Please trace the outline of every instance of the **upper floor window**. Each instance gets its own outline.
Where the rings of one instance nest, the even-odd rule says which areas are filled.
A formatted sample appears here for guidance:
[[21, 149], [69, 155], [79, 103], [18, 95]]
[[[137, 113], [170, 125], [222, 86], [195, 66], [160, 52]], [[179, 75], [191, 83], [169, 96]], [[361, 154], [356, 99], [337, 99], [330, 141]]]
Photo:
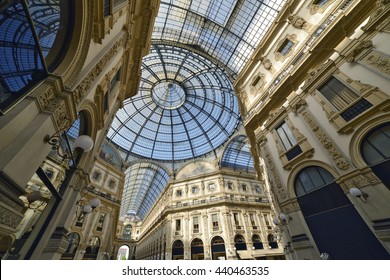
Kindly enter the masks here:
[[252, 226], [256, 226], [255, 218], [253, 213], [250, 213], [249, 215], [251, 224]]
[[102, 231], [103, 229], [103, 224], [105, 219], [106, 213], [101, 213], [99, 217], [99, 218], [96, 229], [98, 231]]
[[242, 184], [242, 190], [246, 192], [247, 190], [247, 185], [246, 184]]
[[329, 0], [314, 0], [312, 4], [316, 5], [321, 6], [325, 5]]
[[390, 159], [390, 123], [385, 123], [384, 125], [377, 127], [368, 133], [362, 142], [361, 150], [363, 157], [367, 164], [371, 165], [375, 165], [383, 162]]
[[97, 171], [94, 171], [93, 176], [92, 178], [97, 181], [100, 180], [101, 176], [101, 173]]
[[199, 193], [199, 187], [195, 186], [194, 185], [191, 189], [192, 194], [196, 194]]
[[295, 137], [290, 129], [287, 124], [288, 123], [283, 122], [280, 126], [276, 128], [276, 131], [280, 139], [285, 150], [288, 150], [297, 144]]
[[218, 214], [212, 214], [212, 221], [213, 231], [215, 231], [219, 230], [219, 225]]
[[45, 173], [49, 180], [50, 178], [50, 181], [53, 177], [54, 173], [53, 169], [49, 168], [45, 170]]
[[227, 185], [228, 189], [231, 190], [233, 189], [233, 183], [232, 182], [228, 182]]
[[215, 190], [215, 186], [214, 183], [210, 183], [209, 185], [209, 189], [210, 191], [214, 191]]
[[119, 68], [119, 69], [116, 73], [111, 81], [110, 86], [110, 92], [111, 94], [114, 90], [114, 89], [118, 82], [120, 82], [121, 74], [121, 68]]
[[197, 217], [193, 217], [193, 231], [194, 233], [198, 233], [199, 231], [199, 218]]
[[111, 11], [111, 0], [104, 0], [104, 15], [105, 17], [110, 15]]
[[176, 191], [176, 196], [178, 197], [182, 196], [182, 191], [183, 190], [179, 189], [177, 190]]
[[180, 219], [176, 219], [175, 222], [175, 227], [176, 231], [181, 231], [181, 220]]
[[235, 225], [238, 226], [240, 225], [239, 214], [237, 213], [233, 213], [233, 217]]
[[116, 181], [112, 179], [110, 179], [108, 185], [108, 187], [112, 189], [115, 188], [116, 184]]
[[286, 56], [288, 54], [292, 47], [293, 47], [294, 43], [288, 39], [285, 39], [285, 40], [279, 48], [278, 51], [281, 55]]
[[359, 94], [334, 77], [333, 76], [328, 80], [318, 89], [321, 94], [339, 111], [344, 111], [340, 114], [346, 122], [351, 120], [373, 105], [363, 98], [356, 103], [359, 98]]

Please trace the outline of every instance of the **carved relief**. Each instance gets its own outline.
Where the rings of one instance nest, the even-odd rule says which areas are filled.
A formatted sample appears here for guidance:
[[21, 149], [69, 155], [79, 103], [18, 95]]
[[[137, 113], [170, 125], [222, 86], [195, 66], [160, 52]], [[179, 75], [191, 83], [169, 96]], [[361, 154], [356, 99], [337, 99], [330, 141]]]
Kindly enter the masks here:
[[17, 213], [13, 212], [6, 208], [0, 205], [0, 224], [8, 226], [14, 229], [17, 227], [23, 218], [23, 216], [21, 213]]
[[76, 88], [74, 91], [74, 99], [77, 106], [85, 97], [92, 84], [93, 81], [99, 76], [103, 69], [106, 65], [119, 50], [123, 45], [124, 39], [123, 37], [117, 41], [111, 48], [95, 66], [88, 74], [84, 79]]
[[47, 108], [52, 100], [58, 95], [55, 90], [55, 89], [51, 87], [52, 88], [50, 88], [39, 96], [38, 99], [39, 104], [40, 106], [43, 110]]
[[336, 164], [339, 169], [343, 170], [347, 170], [350, 166], [349, 162], [344, 158], [342, 154], [333, 142], [319, 125], [310, 113], [306, 110], [304, 110], [301, 114], [308, 125], [313, 131], [315, 135], [319, 141], [327, 151]]
[[307, 102], [303, 99], [300, 99], [299, 101], [295, 103], [292, 107], [294, 113], [299, 113], [303, 111], [307, 106]]
[[295, 27], [295, 28], [300, 29], [308, 30], [310, 28], [311, 24], [309, 23], [303, 18], [297, 15], [291, 14], [292, 15], [288, 16], [288, 22]]
[[372, 49], [373, 45], [372, 41], [370, 40], [366, 40], [368, 41], [364, 41], [359, 44], [353, 49], [351, 53], [346, 56], [346, 61], [349, 62], [353, 62], [357, 60], [358, 60], [359, 55], [363, 53], [365, 51]]
[[362, 63], [363, 62], [372, 67], [388, 75], [390, 75], [390, 59], [389, 57], [375, 51], [374, 51], [362, 59]]
[[265, 58], [261, 58], [262, 62], [262, 64], [266, 70], [272, 73], [274, 73], [274, 69], [271, 61], [269, 60], [271, 59]]
[[263, 155], [261, 156], [265, 159], [267, 163], [268, 168], [271, 174], [271, 179], [274, 183], [276, 187], [275, 191], [277, 192], [277, 196], [281, 199], [283, 200], [287, 198], [287, 195], [275, 170], [275, 166], [274, 165], [271, 157], [266, 146], [261, 149]]
[[299, 204], [295, 198], [294, 200], [290, 200], [287, 204], [283, 205], [281, 205], [281, 211], [286, 214], [287, 214], [301, 210]]
[[[387, 13], [390, 8], [390, 1], [388, 0], [377, 0], [377, 5], [373, 12], [372, 13], [368, 22], [364, 27], [363, 30], [368, 30], [374, 26], [379, 22], [382, 22], [382, 17], [385, 17], [388, 19]], [[386, 20], [385, 18], [383, 19]]]
[[342, 182], [348, 189], [346, 190], [348, 190], [353, 187], [356, 187], [361, 188], [369, 185], [373, 185], [377, 184], [381, 182], [372, 172], [368, 172], [370, 173], [362, 174], [358, 174], [349, 179], [346, 179], [346, 180]]
[[65, 100], [56, 98], [58, 99], [56, 99], [52, 100], [44, 110], [45, 111], [52, 113], [53, 116], [55, 120], [59, 131], [62, 131], [66, 129], [71, 125], [70, 118], [67, 113], [66, 104]]

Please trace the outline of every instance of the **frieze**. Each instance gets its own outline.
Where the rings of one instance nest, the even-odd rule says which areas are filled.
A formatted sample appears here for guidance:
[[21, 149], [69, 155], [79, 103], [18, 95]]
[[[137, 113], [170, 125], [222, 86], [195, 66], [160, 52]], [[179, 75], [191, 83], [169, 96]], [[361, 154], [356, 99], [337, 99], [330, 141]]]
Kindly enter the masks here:
[[20, 213], [16, 213], [0, 205], [0, 224], [8, 226], [15, 229], [19, 224], [23, 218], [23, 215]]
[[312, 130], [319, 141], [327, 151], [336, 164], [338, 168], [342, 170], [346, 170], [349, 169], [350, 165], [348, 161], [344, 158], [342, 154], [330, 138], [319, 125], [307, 110], [305, 110], [301, 113], [303, 117], [303, 118], [307, 123]]
[[362, 59], [362, 62], [384, 73], [388, 75], [390, 75], [390, 58], [387, 56], [375, 51], [374, 51]]
[[124, 40], [123, 36], [122, 38], [118, 40], [96, 65], [93, 68], [83, 80], [76, 88], [74, 91], [74, 98], [76, 105], [80, 103], [85, 97], [93, 82], [99, 75], [107, 64], [112, 58], [119, 50], [122, 47]]
[[368, 50], [372, 48], [373, 46], [373, 44], [371, 40], [366, 40], [368, 41], [364, 41], [359, 44], [353, 49], [351, 53], [346, 56], [346, 61], [348, 62], [352, 62], [356, 61], [358, 56], [365, 50]]
[[341, 182], [344, 185], [349, 189], [346, 190], [348, 190], [353, 187], [356, 187], [361, 188], [370, 185], [374, 185], [380, 183], [380, 181], [372, 172], [368, 172], [368, 173], [356, 175], [349, 179], [347, 179]]
[[280, 181], [279, 177], [276, 173], [274, 165], [271, 157], [266, 147], [263, 147], [262, 151], [265, 156], [262, 158], [265, 158], [267, 162], [268, 167], [271, 172], [272, 178], [276, 186], [277, 195], [283, 200], [287, 198], [287, 195]]

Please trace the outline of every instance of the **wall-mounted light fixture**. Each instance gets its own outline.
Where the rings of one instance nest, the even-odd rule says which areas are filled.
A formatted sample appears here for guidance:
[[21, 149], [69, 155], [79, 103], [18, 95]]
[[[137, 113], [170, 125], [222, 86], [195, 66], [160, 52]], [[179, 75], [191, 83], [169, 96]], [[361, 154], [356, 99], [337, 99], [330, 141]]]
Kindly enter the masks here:
[[76, 212], [77, 219], [80, 220], [82, 216], [82, 215], [86, 215], [93, 212], [96, 208], [100, 206], [100, 199], [98, 198], [93, 198], [88, 204], [86, 201], [83, 197], [85, 194], [76, 202], [77, 207]]
[[[57, 154], [64, 160], [71, 157], [71, 155], [61, 151], [60, 147], [62, 138], [60, 132], [64, 130], [56, 132], [52, 135], [46, 135], [44, 138], [44, 142], [47, 143], [52, 146], [52, 150], [56, 151]], [[75, 149], [79, 148], [85, 152], [89, 152], [92, 148], [94, 144], [93, 140], [90, 136], [86, 135], [81, 135], [79, 136], [78, 136], [74, 143], [74, 147]]]
[[368, 194], [363, 192], [358, 188], [355, 187], [351, 187], [349, 191], [351, 195], [358, 198], [365, 203], [367, 203]]
[[282, 212], [281, 212], [278, 219], [277, 217], [273, 218], [273, 223], [277, 226], [279, 226], [279, 224], [286, 225], [291, 221], [292, 221], [292, 217], [291, 217], [287, 215]]
[[[37, 209], [43, 205], [46, 201], [47, 199], [43, 197], [43, 196], [40, 191], [36, 190], [37, 191], [33, 191], [27, 194], [26, 197], [28, 202], [28, 206], [26, 206], [30, 209]], [[37, 205], [32, 203], [37, 202], [35, 201], [39, 201], [41, 202]]]
[[325, 252], [320, 254], [320, 259], [323, 260], [328, 260], [329, 258], [329, 254]]

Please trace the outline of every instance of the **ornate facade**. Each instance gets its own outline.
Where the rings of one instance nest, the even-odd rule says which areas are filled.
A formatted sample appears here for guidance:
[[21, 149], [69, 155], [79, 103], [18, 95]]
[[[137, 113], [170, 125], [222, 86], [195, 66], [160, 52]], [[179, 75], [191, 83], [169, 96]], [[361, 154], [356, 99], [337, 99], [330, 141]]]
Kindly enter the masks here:
[[[280, 19], [269, 34], [279, 34], [267, 38], [261, 42], [252, 62], [248, 63], [235, 82], [235, 87], [241, 99], [244, 124], [251, 141], [253, 154], [264, 159], [264, 169], [269, 175], [277, 211], [284, 219], [275, 222], [284, 228], [284, 240], [290, 247], [286, 257], [293, 259], [318, 259], [321, 255], [331, 259], [354, 259], [389, 258], [389, 215], [390, 183], [388, 175], [389, 167], [389, 146], [380, 140], [389, 138], [389, 77], [386, 64], [390, 54], [387, 42], [390, 38], [388, 31], [390, 7], [388, 1], [327, 1], [323, 8], [315, 9], [314, 1], [291, 1], [289, 10], [280, 15]], [[253, 94], [253, 81], [260, 77], [263, 86]], [[279, 44], [285, 44], [286, 38], [291, 42], [288, 51], [282, 49]], [[262, 64], [268, 60], [273, 72]], [[263, 172], [261, 162], [256, 165], [259, 173]]]
[[[156, 0], [127, 0], [18, 1], [9, 0], [0, 2], [0, 213], [0, 250], [4, 259], [112, 259], [124, 254], [121, 245], [127, 245], [130, 259], [389, 259], [390, 245], [390, 160], [389, 23], [390, 1], [312, 0], [270, 1], [270, 6], [258, 1], [239, 1], [217, 14], [214, 9], [197, 10], [195, 0], [188, 5]], [[77, 142], [80, 135], [88, 135], [94, 142], [93, 149], [80, 148]], [[100, 199], [100, 206], [91, 203]]]

